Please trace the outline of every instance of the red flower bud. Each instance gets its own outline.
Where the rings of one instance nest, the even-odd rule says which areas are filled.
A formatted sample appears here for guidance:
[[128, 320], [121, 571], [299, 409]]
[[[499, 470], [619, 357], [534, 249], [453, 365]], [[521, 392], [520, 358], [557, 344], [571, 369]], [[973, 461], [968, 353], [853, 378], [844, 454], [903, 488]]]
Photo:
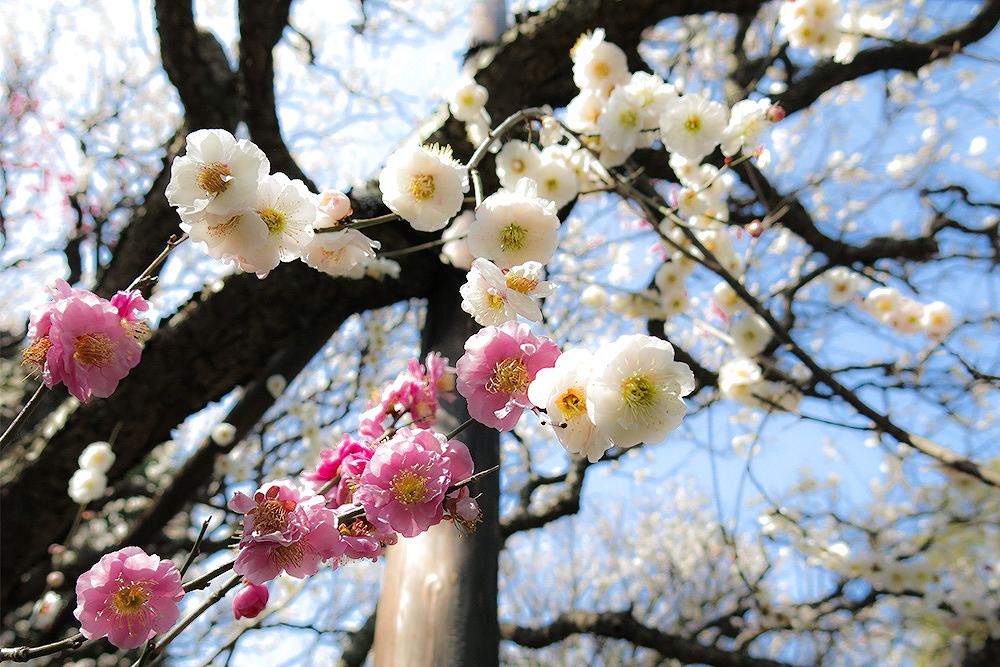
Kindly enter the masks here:
[[235, 619], [246, 618], [255, 618], [265, 607], [269, 597], [269, 591], [265, 585], [260, 585], [247, 583], [236, 595], [233, 601], [233, 611]]

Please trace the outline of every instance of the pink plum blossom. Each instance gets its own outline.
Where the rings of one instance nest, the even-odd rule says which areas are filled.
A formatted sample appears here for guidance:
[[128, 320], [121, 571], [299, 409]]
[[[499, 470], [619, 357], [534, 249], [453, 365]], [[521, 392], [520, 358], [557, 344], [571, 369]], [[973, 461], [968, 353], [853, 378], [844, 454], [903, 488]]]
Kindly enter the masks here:
[[315, 485], [318, 489], [334, 479], [338, 483], [325, 494], [340, 504], [351, 503], [360, 477], [375, 451], [368, 442], [355, 440], [350, 434], [344, 434], [340, 444], [335, 448], [324, 449], [320, 454], [320, 460], [315, 469], [304, 471], [304, 477]]
[[468, 401], [469, 414], [478, 421], [500, 431], [511, 431], [525, 409], [532, 406], [527, 394], [527, 388], [540, 369], [552, 367], [560, 353], [558, 346], [547, 337], [534, 336], [527, 324], [511, 321], [500, 325], [485, 327], [466, 341], [465, 348], [466, 352], [457, 362], [457, 390]]
[[[367, 558], [375, 561], [384, 552], [385, 546], [397, 543], [397, 534], [384, 522], [373, 524], [363, 517], [355, 519], [341, 524], [339, 528], [346, 546], [344, 556], [353, 559]], [[352, 510], [357, 507], [353, 505], [342, 506], [340, 510]]]
[[51, 292], [55, 301], [37, 308], [32, 312], [29, 334], [30, 343], [24, 354], [25, 361], [40, 367], [44, 384], [50, 388], [60, 383], [65, 384], [70, 392], [85, 403], [93, 396], [104, 398], [111, 395], [119, 383], [140, 360], [141, 347], [137, 340], [149, 330], [136, 313], [148, 309], [148, 304], [138, 292], [120, 292], [110, 302], [84, 290], [72, 288], [64, 281], [59, 281]]
[[444, 501], [449, 485], [470, 477], [474, 469], [471, 456], [466, 446], [459, 441], [447, 441], [443, 435], [428, 430], [401, 428], [393, 439], [377, 448], [360, 480], [360, 487], [356, 495], [371, 523], [377, 525], [382, 521], [405, 537], [413, 537], [441, 521], [444, 513]]
[[298, 487], [286, 480], [266, 484], [251, 497], [238, 491], [227, 504], [231, 510], [245, 514], [244, 529], [233, 571], [242, 575], [252, 584], [261, 584], [274, 578], [283, 571], [296, 578], [302, 578], [316, 573], [321, 562], [332, 558], [337, 560], [344, 552], [345, 547], [337, 527], [336, 514], [325, 506], [325, 498]]
[[112, 644], [121, 649], [136, 648], [158, 633], [167, 631], [176, 621], [179, 615], [178, 603], [184, 595], [180, 572], [174, 564], [155, 555], [148, 555], [139, 547], [129, 546], [104, 556], [92, 568], [79, 577], [76, 584], [77, 605], [74, 614], [80, 622], [82, 634], [90, 640], [106, 636]]

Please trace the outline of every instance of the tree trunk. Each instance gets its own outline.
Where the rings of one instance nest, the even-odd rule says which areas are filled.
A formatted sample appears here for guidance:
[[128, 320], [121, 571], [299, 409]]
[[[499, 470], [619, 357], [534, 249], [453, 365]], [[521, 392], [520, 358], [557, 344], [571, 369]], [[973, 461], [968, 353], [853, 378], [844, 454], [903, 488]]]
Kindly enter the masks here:
[[[473, 495], [482, 494], [479, 498], [484, 520], [473, 535], [462, 536], [454, 526], [444, 522], [413, 539], [402, 539], [388, 550], [386, 570], [378, 609], [374, 647], [375, 667], [443, 667], [469, 665], [488, 667], [498, 665], [499, 627], [497, 619], [497, 582], [498, 558], [501, 542], [498, 518], [499, 472], [479, 480], [472, 490]], [[429, 300], [424, 335], [424, 351], [438, 350], [448, 357], [452, 366], [464, 350], [464, 341], [479, 328], [460, 307], [458, 288], [464, 279], [460, 272], [446, 269], [440, 290]], [[456, 438], [469, 446], [477, 470], [483, 470], [499, 464], [499, 433], [475, 423]], [[438, 429], [445, 432], [468, 419], [465, 401], [460, 397], [452, 403], [443, 405]]]

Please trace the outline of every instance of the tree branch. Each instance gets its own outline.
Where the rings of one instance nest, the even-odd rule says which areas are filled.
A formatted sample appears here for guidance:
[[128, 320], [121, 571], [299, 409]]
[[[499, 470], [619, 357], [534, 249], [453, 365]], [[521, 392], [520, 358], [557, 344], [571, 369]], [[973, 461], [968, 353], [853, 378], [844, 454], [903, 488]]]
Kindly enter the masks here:
[[728, 651], [711, 646], [704, 645], [692, 639], [659, 631], [637, 621], [630, 611], [610, 612], [580, 612], [562, 613], [555, 621], [543, 627], [524, 627], [511, 624], [501, 624], [502, 638], [528, 648], [539, 648], [551, 645], [575, 634], [587, 634], [595, 636], [626, 640], [637, 646], [653, 649], [666, 658], [675, 659], [684, 664], [702, 664], [717, 667], [792, 667], [791, 664], [755, 657], [741, 651]]

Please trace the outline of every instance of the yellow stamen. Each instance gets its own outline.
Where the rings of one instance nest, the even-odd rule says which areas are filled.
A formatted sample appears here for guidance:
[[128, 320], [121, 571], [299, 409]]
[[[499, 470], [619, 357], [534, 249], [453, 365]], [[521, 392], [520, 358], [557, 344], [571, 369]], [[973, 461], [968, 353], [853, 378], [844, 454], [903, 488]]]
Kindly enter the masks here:
[[534, 290], [538, 286], [538, 281], [530, 279], [526, 277], [517, 275], [513, 273], [507, 273], [506, 278], [506, 283], [507, 287], [516, 291], [527, 294]]
[[398, 501], [406, 506], [422, 502], [427, 495], [427, 487], [428, 477], [420, 472], [418, 467], [413, 467], [408, 470], [396, 473], [390, 482], [390, 488]]
[[273, 236], [282, 233], [286, 226], [286, 215], [270, 206], [261, 210], [257, 211], [258, 214], [269, 229], [269, 235]]
[[567, 419], [573, 419], [586, 412], [586, 402], [585, 397], [574, 388], [570, 388], [561, 396], [556, 401], [556, 405]]
[[520, 359], [508, 358], [497, 363], [490, 378], [484, 388], [491, 393], [506, 393], [511, 394], [524, 391], [530, 382], [525, 365]]
[[411, 178], [408, 189], [415, 200], [422, 202], [432, 198], [436, 190], [434, 178], [431, 174], [417, 174]]
[[647, 376], [635, 373], [626, 380], [622, 385], [622, 396], [624, 401], [629, 407], [638, 409], [650, 407], [655, 402], [656, 392], [656, 385]]
[[81, 364], [106, 368], [114, 363], [115, 357], [113, 348], [115, 344], [104, 334], [96, 333], [87, 333], [77, 337], [73, 358]]
[[214, 163], [201, 166], [196, 178], [196, 182], [199, 188], [208, 194], [213, 195], [219, 195], [227, 190], [232, 179], [232, 173], [226, 164], [219, 163]]
[[47, 352], [51, 348], [52, 344], [51, 340], [46, 336], [35, 341], [27, 348], [22, 352], [23, 360], [23, 365], [34, 365], [40, 368], [45, 364]]
[[523, 248], [528, 234], [527, 230], [522, 226], [512, 223], [500, 231], [499, 239], [501, 250], [519, 250]]

